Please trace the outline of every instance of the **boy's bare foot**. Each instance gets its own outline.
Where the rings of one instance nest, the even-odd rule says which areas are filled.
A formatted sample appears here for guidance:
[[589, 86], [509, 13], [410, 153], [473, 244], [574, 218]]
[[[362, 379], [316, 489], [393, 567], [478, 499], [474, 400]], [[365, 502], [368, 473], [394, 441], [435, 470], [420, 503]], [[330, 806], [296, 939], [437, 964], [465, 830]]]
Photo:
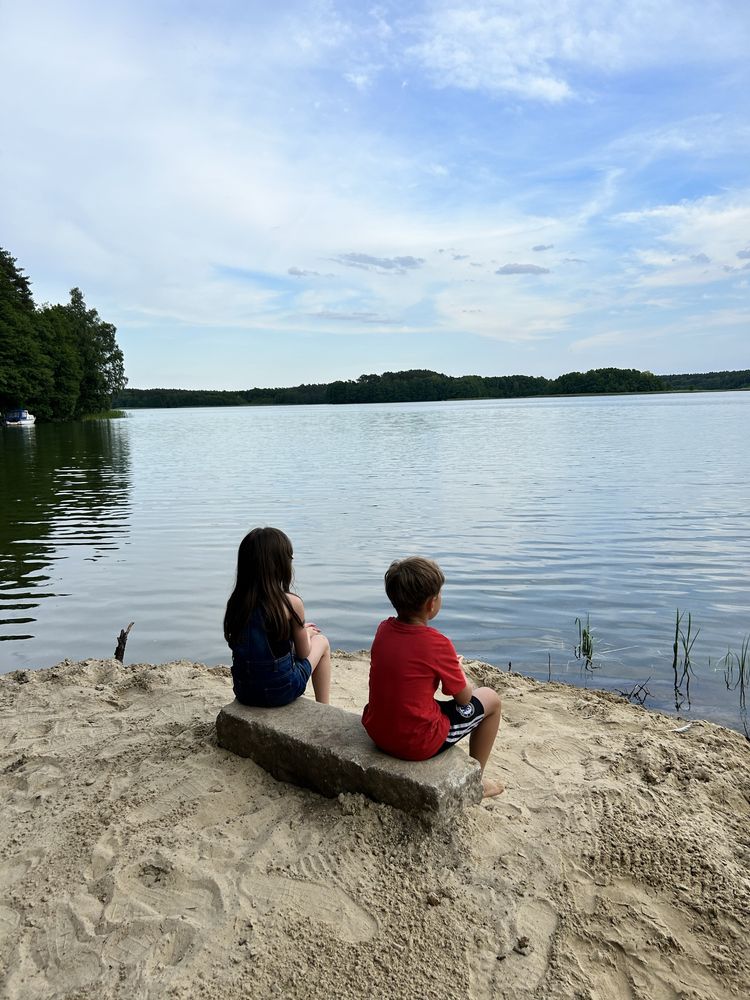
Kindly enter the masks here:
[[483, 799], [493, 797], [502, 794], [505, 790], [505, 786], [500, 782], [496, 780], [487, 778], [482, 778], [483, 790]]

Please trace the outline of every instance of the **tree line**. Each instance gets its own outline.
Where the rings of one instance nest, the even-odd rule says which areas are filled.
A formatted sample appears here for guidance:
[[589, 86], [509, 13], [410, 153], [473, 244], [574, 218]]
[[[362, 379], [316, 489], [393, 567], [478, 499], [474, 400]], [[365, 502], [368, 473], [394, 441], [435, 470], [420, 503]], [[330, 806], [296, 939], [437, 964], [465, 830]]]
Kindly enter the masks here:
[[703, 391], [718, 390], [735, 390], [750, 389], [750, 370], [738, 370], [693, 374], [676, 374], [659, 376], [669, 389], [675, 391], [688, 391], [699, 390]]
[[427, 401], [441, 401], [455, 399], [512, 398], [535, 396], [632, 393], [697, 390], [724, 390], [750, 388], [750, 371], [732, 371], [701, 374], [655, 375], [633, 369], [605, 368], [567, 373], [554, 379], [522, 375], [485, 377], [474, 375], [454, 377], [427, 370], [414, 370], [361, 375], [358, 379], [320, 384], [304, 384], [293, 387], [257, 388], [242, 390], [127, 389], [115, 395], [114, 405], [126, 408], [320, 404]]
[[30, 281], [8, 251], [0, 248], [0, 408], [2, 412], [17, 407], [30, 409], [39, 420], [68, 420], [105, 411], [111, 407], [114, 394], [122, 390], [126, 384], [123, 355], [116, 341], [116, 328], [100, 318], [96, 310], [87, 308], [81, 289], [72, 288], [68, 304], [36, 306], [32, 297]]
[[377, 375], [364, 375], [355, 381], [338, 381], [327, 386], [326, 401], [332, 403], [358, 403], [404, 401], [431, 401], [457, 399], [512, 398], [531, 396], [645, 392], [662, 391], [664, 387], [660, 380], [649, 372], [641, 372], [634, 369], [603, 368], [582, 373], [571, 372], [554, 379], [522, 375], [482, 377], [476, 375], [453, 377], [426, 370], [415, 370]]
[[427, 370], [414, 370], [361, 375], [358, 379], [321, 384], [305, 384], [293, 387], [237, 390], [126, 389], [117, 394], [114, 400], [115, 405], [127, 408], [196, 406], [331, 404], [385, 402], [436, 401], [456, 399], [509, 398], [557, 395], [646, 392], [664, 391], [665, 387], [661, 379], [651, 373], [628, 369], [605, 368], [581, 373], [568, 373], [555, 379], [523, 375], [483, 377], [474, 375], [454, 377]]

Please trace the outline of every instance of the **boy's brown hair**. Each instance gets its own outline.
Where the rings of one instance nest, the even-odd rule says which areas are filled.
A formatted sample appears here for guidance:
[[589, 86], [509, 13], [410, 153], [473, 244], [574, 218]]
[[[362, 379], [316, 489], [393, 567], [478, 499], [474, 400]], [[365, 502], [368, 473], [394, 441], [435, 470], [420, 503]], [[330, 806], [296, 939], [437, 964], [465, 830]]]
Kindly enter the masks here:
[[388, 597], [399, 615], [413, 615], [419, 612], [428, 600], [438, 595], [445, 581], [444, 575], [437, 564], [431, 560], [421, 557], [411, 557], [392, 562], [385, 575], [385, 589]]

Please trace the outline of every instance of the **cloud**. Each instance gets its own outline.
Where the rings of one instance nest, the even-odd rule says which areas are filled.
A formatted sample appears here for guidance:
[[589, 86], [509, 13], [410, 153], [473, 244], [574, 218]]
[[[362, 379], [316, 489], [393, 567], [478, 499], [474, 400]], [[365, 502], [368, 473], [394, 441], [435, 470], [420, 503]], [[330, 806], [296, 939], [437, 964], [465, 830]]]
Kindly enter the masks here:
[[500, 288], [497, 282], [491, 280], [474, 284], [455, 284], [443, 288], [435, 296], [435, 316], [439, 329], [463, 331], [472, 335], [509, 344], [529, 344], [544, 341], [552, 342], [569, 328], [570, 324], [580, 316], [582, 308], [578, 301], [562, 302], [559, 297], [539, 294], [537, 282], [512, 282]]
[[455, 261], [463, 261], [468, 259], [469, 255], [455, 254], [454, 254], [452, 258]]
[[354, 311], [348, 312], [325, 309], [315, 313], [309, 314], [314, 318], [328, 321], [343, 322], [357, 322], [371, 324], [392, 324], [394, 321], [369, 311]]
[[740, 259], [750, 259], [750, 249], [745, 249], [737, 252], [736, 256]]
[[410, 270], [419, 268], [425, 263], [424, 259], [408, 255], [389, 258], [377, 257], [362, 253], [351, 252], [338, 255], [330, 259], [345, 266], [367, 270], [403, 274]]
[[[733, 267], [728, 262], [737, 258], [736, 246], [744, 240], [750, 224], [750, 188], [720, 195], [714, 195], [674, 204], [661, 205], [645, 210], [622, 213], [614, 220], [638, 225], [639, 241], [645, 246], [634, 254], [635, 259], [647, 267], [639, 279], [640, 284], [655, 286], [706, 284], [719, 279], [721, 275], [733, 273]], [[712, 262], [714, 267], [705, 267]]]
[[572, 353], [600, 348], [637, 347], [639, 351], [645, 348], [647, 344], [660, 341], [675, 343], [680, 341], [684, 346], [689, 334], [703, 334], [707, 328], [720, 330], [726, 333], [736, 327], [743, 328], [747, 325], [747, 313], [743, 310], [721, 309], [709, 316], [692, 315], [680, 316], [674, 323], [667, 323], [662, 317], [652, 324], [646, 324], [636, 329], [611, 330], [575, 340], [568, 347]]
[[325, 274], [312, 270], [308, 270], [295, 267], [290, 267], [287, 273], [294, 277], [325, 277], [329, 278], [336, 276], [329, 273]]
[[563, 263], [573, 263], [582, 264], [586, 263], [586, 260], [579, 258], [567, 257], [563, 259]]
[[569, 346], [569, 350], [575, 353], [605, 347], [610, 347], [626, 343], [629, 339], [627, 334], [622, 331], [609, 331], [573, 341]]
[[641, 124], [619, 135], [609, 143], [608, 151], [619, 159], [632, 160], [641, 168], [659, 159], [669, 158], [678, 159], [684, 163], [688, 157], [693, 161], [715, 161], [719, 158], [730, 155], [740, 155], [746, 150], [749, 131], [746, 118], [736, 113], [732, 107], [722, 107], [720, 111], [700, 115], [690, 116], [673, 123], [664, 120], [657, 128], [644, 128]]
[[532, 247], [532, 251], [539, 252], [545, 251], [553, 248], [555, 244], [550, 244], [546, 245], [542, 244], [537, 244]]
[[359, 91], [364, 91], [368, 89], [371, 83], [371, 77], [369, 73], [365, 72], [352, 72], [345, 74], [345, 79]]
[[549, 63], [556, 45], [549, 46], [546, 39], [538, 46], [541, 33], [537, 30], [534, 41], [529, 45], [527, 16], [488, 2], [459, 3], [442, 1], [430, 7], [429, 12], [417, 24], [417, 42], [407, 49], [407, 55], [422, 65], [437, 87], [448, 86], [470, 91], [480, 90], [498, 93], [511, 93], [532, 100], [554, 103], [570, 98], [572, 91], [566, 81], [556, 76]]
[[494, 274], [501, 275], [528, 274], [550, 274], [550, 269], [531, 264], [508, 263], [504, 265], [496, 270]]
[[665, 0], [661, 3], [623, 4], [617, 0], [550, 0], [521, 4], [508, 0], [434, 0], [421, 18], [412, 18], [417, 39], [405, 53], [422, 65], [437, 87], [451, 87], [494, 94], [509, 94], [526, 100], [555, 105], [571, 99], [576, 95], [575, 83], [587, 69], [608, 74], [653, 67], [663, 72], [667, 66], [721, 64], [725, 59], [743, 58], [750, 44], [750, 22], [731, 0], [718, 0], [717, 16], [707, 17], [704, 0]]

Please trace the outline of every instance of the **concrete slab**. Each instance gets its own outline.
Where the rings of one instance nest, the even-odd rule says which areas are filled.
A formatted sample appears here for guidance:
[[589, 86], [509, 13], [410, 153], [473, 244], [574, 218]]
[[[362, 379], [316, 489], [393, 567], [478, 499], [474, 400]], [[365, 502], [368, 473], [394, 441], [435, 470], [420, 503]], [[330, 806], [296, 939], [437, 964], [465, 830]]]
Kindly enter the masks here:
[[217, 733], [219, 745], [241, 756], [249, 757], [278, 779], [310, 788], [332, 798], [342, 792], [358, 793], [416, 815], [433, 824], [441, 824], [470, 805], [481, 801], [482, 789], [479, 765], [459, 749], [453, 749], [429, 761], [407, 762], [390, 757], [376, 748], [362, 727], [359, 715], [333, 706], [323, 706], [304, 697], [283, 708], [257, 708], [245, 706], [235, 701], [223, 708], [217, 718]]

